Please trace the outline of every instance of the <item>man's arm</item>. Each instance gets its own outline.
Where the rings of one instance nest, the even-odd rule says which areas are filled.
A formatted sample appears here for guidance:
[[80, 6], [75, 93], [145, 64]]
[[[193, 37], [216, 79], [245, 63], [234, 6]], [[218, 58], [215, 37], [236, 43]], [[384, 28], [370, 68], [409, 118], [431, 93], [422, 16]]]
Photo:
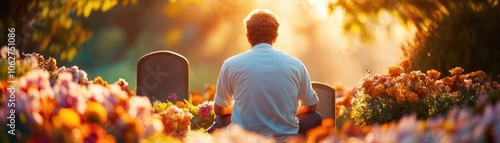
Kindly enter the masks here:
[[317, 104], [313, 104], [315, 105], [307, 106], [299, 106], [297, 109], [296, 116], [297, 116], [307, 113], [311, 113], [316, 112], [316, 108]]
[[216, 93], [214, 99], [214, 111], [216, 115], [221, 116], [226, 115], [230, 115], [232, 114], [232, 110], [233, 102], [232, 104], [233, 98], [233, 92], [230, 80], [229, 79], [229, 74], [226, 62], [224, 62], [222, 66], [216, 86]]
[[231, 105], [227, 107], [222, 107], [216, 104], [214, 104], [214, 109], [215, 115], [222, 116], [227, 115], [231, 115], [232, 113], [232, 108], [233, 106]]
[[302, 63], [303, 68], [302, 69], [302, 73], [299, 79], [301, 81], [299, 87], [298, 100], [302, 102], [299, 103], [299, 107], [297, 107], [297, 111], [296, 114], [297, 116], [302, 114], [316, 112], [316, 107], [319, 100], [312, 86], [308, 71]]

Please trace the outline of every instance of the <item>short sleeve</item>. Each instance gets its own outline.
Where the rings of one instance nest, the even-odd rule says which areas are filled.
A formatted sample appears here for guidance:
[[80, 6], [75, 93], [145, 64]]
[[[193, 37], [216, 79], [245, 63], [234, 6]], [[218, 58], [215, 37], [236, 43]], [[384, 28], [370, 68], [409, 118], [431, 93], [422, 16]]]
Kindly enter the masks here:
[[302, 73], [298, 74], [300, 75], [299, 90], [298, 99], [301, 103], [302, 105], [306, 106], [310, 106], [318, 103], [319, 101], [317, 95], [312, 86], [310, 77], [308, 72], [305, 66], [302, 63]]
[[227, 64], [225, 61], [224, 64], [223, 64], [217, 81], [216, 88], [216, 92], [214, 100], [215, 104], [222, 107], [227, 107], [231, 105], [234, 98], [233, 97], [233, 91], [230, 80], [230, 75], [228, 71]]

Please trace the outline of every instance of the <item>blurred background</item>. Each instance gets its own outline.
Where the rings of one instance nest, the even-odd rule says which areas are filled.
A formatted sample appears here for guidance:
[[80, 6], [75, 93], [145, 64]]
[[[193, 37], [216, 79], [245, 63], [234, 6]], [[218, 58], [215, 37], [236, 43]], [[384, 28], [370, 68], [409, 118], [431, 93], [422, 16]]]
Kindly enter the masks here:
[[76, 65], [87, 72], [90, 79], [100, 76], [111, 82], [123, 77], [134, 90], [136, 79], [136, 65], [139, 58], [145, 54], [159, 50], [168, 50], [176, 52], [186, 57], [190, 64], [190, 90], [201, 91], [204, 83], [216, 83], [220, 67], [225, 59], [251, 48], [246, 39], [243, 20], [249, 12], [256, 8], [263, 8], [272, 10], [280, 20], [279, 36], [274, 47], [299, 58], [306, 65], [313, 81], [323, 82], [332, 85], [356, 86], [368, 71], [375, 73], [386, 73], [388, 66], [393, 66], [405, 59], [412, 59], [414, 70], [436, 69], [446, 75], [451, 68], [461, 66], [467, 71], [484, 70], [495, 79], [500, 70], [498, 64], [500, 60], [500, 12], [497, 0], [465, 0], [461, 1], [447, 0], [375, 0], [371, 1], [355, 0], [351, 1], [335, 0], [138, 0], [102, 0], [88, 1], [66, 0], [2, 0], [1, 13], [1, 46], [6, 44], [6, 28], [16, 27], [18, 49], [25, 53], [39, 52], [48, 57], [55, 57], [58, 61], [58, 66], [71, 66]]

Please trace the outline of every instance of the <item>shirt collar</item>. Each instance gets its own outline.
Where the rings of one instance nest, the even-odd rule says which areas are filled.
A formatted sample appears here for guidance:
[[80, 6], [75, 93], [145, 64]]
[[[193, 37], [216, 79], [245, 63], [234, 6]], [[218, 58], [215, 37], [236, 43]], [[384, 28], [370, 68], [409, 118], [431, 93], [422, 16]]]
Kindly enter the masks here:
[[271, 45], [267, 43], [261, 43], [259, 44], [258, 44], [252, 47], [252, 50], [273, 50], [273, 49], [272, 45]]

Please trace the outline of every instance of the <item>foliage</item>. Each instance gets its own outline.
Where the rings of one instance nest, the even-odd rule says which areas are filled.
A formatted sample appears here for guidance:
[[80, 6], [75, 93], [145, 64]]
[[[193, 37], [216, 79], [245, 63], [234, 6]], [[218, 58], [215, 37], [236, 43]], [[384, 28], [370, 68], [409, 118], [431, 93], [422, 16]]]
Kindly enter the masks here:
[[329, 5], [330, 9], [334, 9], [338, 7], [342, 8], [345, 12], [347, 16], [347, 22], [344, 28], [348, 30], [354, 27], [362, 29], [364, 35], [370, 34], [366, 32], [371, 28], [368, 27], [369, 23], [378, 22], [377, 18], [381, 12], [387, 12], [401, 19], [402, 24], [410, 26], [414, 25], [420, 30], [425, 30], [429, 28], [429, 26], [435, 26], [442, 18], [447, 16], [455, 7], [465, 5], [474, 8], [493, 6], [498, 5], [498, 0], [491, 0], [487, 1], [481, 0], [463, 0], [459, 1], [449, 0], [397, 0], [399, 1], [391, 0], [378, 0], [374, 1], [352, 0], [340, 0], [336, 1], [331, 1]]
[[398, 120], [404, 115], [415, 113], [418, 118], [425, 119], [443, 115], [447, 113], [453, 106], [474, 107], [482, 98], [481, 102], [485, 102], [488, 96], [497, 94], [500, 89], [498, 83], [488, 81], [486, 73], [482, 71], [472, 72], [468, 74], [462, 74], [464, 70], [458, 67], [450, 70], [451, 76], [440, 79], [440, 72], [433, 70], [429, 70], [426, 74], [419, 71], [413, 71], [409, 73], [403, 73], [410, 68], [410, 61], [404, 61], [398, 66], [390, 67], [387, 75], [373, 74], [369, 73], [364, 79], [363, 85], [358, 88], [355, 94], [355, 98], [351, 101], [352, 107], [352, 117], [356, 124], [362, 126], [367, 124], [380, 123], [385, 123]]
[[443, 72], [456, 66], [460, 66], [470, 71], [478, 70], [482, 70], [490, 74], [491, 78], [499, 78], [495, 76], [500, 75], [500, 67], [490, 65], [496, 65], [500, 59], [500, 49], [499, 51], [500, 41], [496, 38], [500, 36], [500, 8], [499, 4], [493, 5], [484, 4], [480, 5], [469, 5], [464, 4], [458, 5], [449, 10], [449, 15], [437, 22], [435, 26], [430, 26], [428, 31], [419, 31], [413, 41], [405, 47], [403, 47], [406, 56], [415, 62], [415, 69], [420, 69], [425, 70], [433, 68], [439, 71]]
[[[91, 12], [99, 10], [105, 12], [119, 4], [119, 0], [96, 0], [92, 1], [70, 0], [7, 0], [0, 6], [1, 11], [0, 28], [1, 33], [7, 33], [7, 28], [16, 28], [16, 46], [23, 52], [43, 52], [50, 55], [58, 55], [61, 60], [70, 60], [75, 56], [78, 49], [81, 45], [91, 37], [91, 32], [83, 28], [78, 18], [88, 18]], [[120, 0], [122, 5], [128, 5], [137, 3], [137, 0]], [[2, 34], [0, 45], [5, 45], [7, 42], [6, 34]]]
[[346, 20], [345, 29], [352, 32], [361, 30], [361, 36], [368, 37], [374, 36], [370, 30], [370, 25], [378, 22], [381, 12], [387, 12], [400, 19], [402, 24], [409, 26], [416, 26], [418, 30], [413, 40], [402, 47], [404, 53], [406, 57], [414, 61], [415, 65], [413, 70], [427, 70], [434, 69], [441, 72], [445, 72], [454, 67], [459, 66], [469, 71], [482, 70], [490, 74], [493, 78], [500, 73], [500, 67], [494, 66], [500, 59], [499, 41], [496, 37], [500, 37], [500, 6], [498, 0], [400, 0], [396, 1], [392, 0], [360, 1], [340, 0], [330, 4], [331, 9], [339, 7], [345, 10], [346, 15]]

